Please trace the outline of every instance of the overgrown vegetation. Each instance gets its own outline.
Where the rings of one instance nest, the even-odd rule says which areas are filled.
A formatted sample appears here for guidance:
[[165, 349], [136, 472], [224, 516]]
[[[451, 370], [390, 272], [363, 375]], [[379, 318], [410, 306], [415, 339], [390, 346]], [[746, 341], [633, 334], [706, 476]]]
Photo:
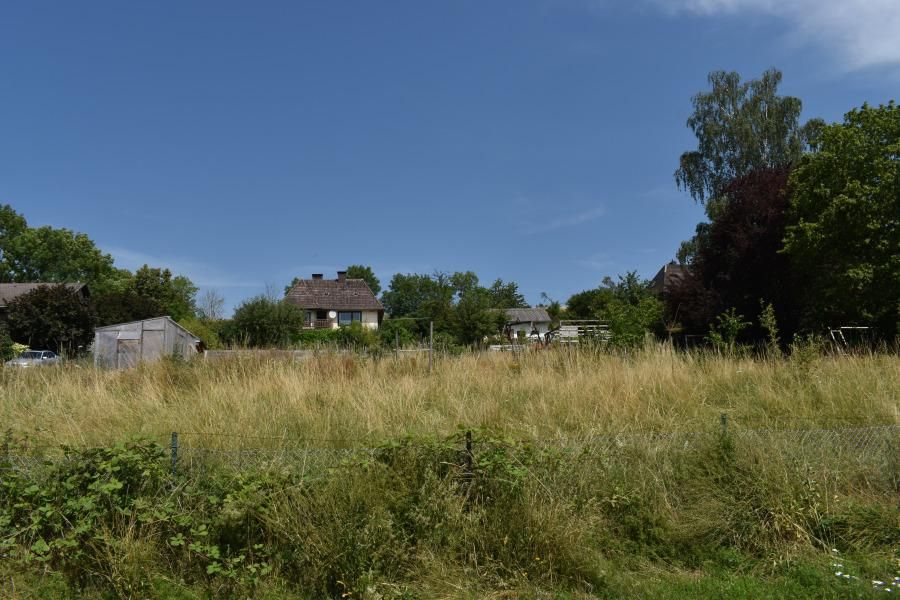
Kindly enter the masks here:
[[[893, 577], [897, 532], [897, 480], [890, 453], [875, 446], [860, 463], [855, 447], [796, 445], [797, 437], [763, 445], [741, 434], [746, 428], [829, 428], [891, 423], [900, 373], [892, 358], [818, 358], [811, 364], [675, 354], [659, 347], [628, 358], [590, 352], [544, 353], [521, 357], [475, 355], [441, 359], [431, 378], [416, 360], [324, 356], [301, 363], [271, 359], [199, 363], [163, 363], [120, 374], [70, 368], [34, 373], [4, 373], [2, 419], [12, 428], [6, 440], [12, 460], [0, 457], [0, 543], [5, 581], [44, 595], [144, 597], [404, 598], [538, 596], [549, 593], [569, 597], [687, 597], [716, 590], [738, 597], [857, 597], [870, 591], [869, 580]], [[182, 431], [175, 472], [163, 432]], [[859, 580], [834, 577], [835, 550]], [[236, 461], [235, 449], [266, 448]], [[333, 455], [335, 449], [361, 446], [372, 449]], [[22, 462], [21, 457], [44, 455], [49, 462]], [[719, 412], [730, 414], [728, 429], [720, 429]], [[655, 438], [648, 432], [698, 432]]]
[[[405, 598], [567, 595], [571, 597], [690, 597], [706, 590], [747, 597], [856, 597], [869, 587], [833, 576], [832, 547], [864, 582], [890, 576], [897, 540], [897, 479], [890, 453], [873, 446], [869, 462], [851, 462], [854, 447], [797, 446], [795, 437], [764, 445], [740, 434], [746, 429], [828, 429], [894, 424], [900, 369], [895, 358], [877, 355], [832, 357], [798, 348], [790, 359], [760, 360], [708, 353], [676, 353], [666, 346], [621, 355], [591, 350], [439, 357], [431, 376], [422, 358], [323, 354], [302, 362], [263, 356], [217, 361], [163, 362], [126, 372], [105, 372], [72, 364], [58, 369], [1, 371], [0, 419], [9, 429], [10, 455], [53, 457], [49, 463], [1, 460], [0, 531], [6, 581], [44, 596], [195, 597], [362, 597]], [[180, 459], [174, 476], [168, 445], [169, 431], [180, 431]], [[329, 453], [354, 446], [376, 449], [337, 456]], [[471, 456], [460, 424], [472, 430]], [[718, 418], [722, 412], [730, 417], [724, 435]], [[267, 451], [234, 455], [241, 447]]]

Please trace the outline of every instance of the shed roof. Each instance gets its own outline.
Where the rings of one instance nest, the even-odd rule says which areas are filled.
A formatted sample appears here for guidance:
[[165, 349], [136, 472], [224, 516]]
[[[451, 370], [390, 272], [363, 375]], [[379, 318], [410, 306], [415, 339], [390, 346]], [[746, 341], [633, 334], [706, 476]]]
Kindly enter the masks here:
[[551, 322], [551, 318], [545, 308], [512, 308], [510, 309], [503, 309], [506, 315], [509, 323]]
[[31, 283], [0, 283], [0, 307], [6, 307], [11, 301], [40, 287], [49, 286], [64, 285], [70, 289], [74, 293], [80, 292], [85, 295], [88, 295], [88, 289], [86, 284], [82, 283], [67, 283], [63, 284], [46, 282], [33, 282]]
[[124, 326], [161, 320], [167, 321], [169, 324], [181, 330], [193, 338], [197, 341], [201, 339], [181, 325], [169, 316], [154, 317], [134, 321], [112, 324], [99, 327], [94, 329], [95, 332], [104, 331], [114, 331]]
[[365, 280], [345, 278], [336, 280], [316, 278], [298, 280], [286, 295], [285, 300], [290, 303], [305, 309], [350, 310], [372, 310], [383, 311], [384, 307], [371, 290]]

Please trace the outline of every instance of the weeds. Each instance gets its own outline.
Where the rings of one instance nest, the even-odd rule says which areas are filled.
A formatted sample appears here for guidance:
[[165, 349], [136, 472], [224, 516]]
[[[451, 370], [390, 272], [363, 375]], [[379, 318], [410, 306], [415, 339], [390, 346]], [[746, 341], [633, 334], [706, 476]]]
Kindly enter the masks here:
[[[892, 423], [899, 380], [896, 358], [874, 356], [754, 361], [708, 354], [682, 355], [658, 348], [622, 358], [599, 352], [551, 352], [513, 357], [474, 354], [440, 359], [431, 377], [421, 361], [385, 357], [376, 362], [346, 355], [320, 357], [304, 362], [251, 358], [219, 363], [162, 363], [119, 374], [71, 367], [31, 373], [3, 372], [0, 410], [13, 432], [5, 438], [10, 456], [42, 453], [54, 459], [26, 468], [0, 455], [0, 573], [6, 590], [34, 589], [33, 596], [352, 598], [508, 597], [689, 597], [703, 594], [758, 597], [792, 596], [845, 597], [886, 588], [899, 543], [896, 477], [889, 447], [862, 438], [832, 436], [828, 427]], [[185, 454], [174, 476], [165, 436], [106, 443], [136, 433], [179, 431]], [[296, 459], [290, 448], [339, 449], [345, 459], [322, 463]], [[254, 462], [229, 463], [228, 452], [249, 445], [269, 452]], [[834, 572], [852, 573], [866, 586], [849, 588]], [[831, 569], [830, 548], [840, 548], [844, 569]], [[789, 428], [823, 431], [812, 443]], [[729, 412], [728, 428], [720, 427], [719, 413]], [[878, 460], [854, 460], [863, 449]], [[52, 453], [52, 438], [69, 445]], [[780, 428], [779, 432], [755, 434], [752, 429]]]

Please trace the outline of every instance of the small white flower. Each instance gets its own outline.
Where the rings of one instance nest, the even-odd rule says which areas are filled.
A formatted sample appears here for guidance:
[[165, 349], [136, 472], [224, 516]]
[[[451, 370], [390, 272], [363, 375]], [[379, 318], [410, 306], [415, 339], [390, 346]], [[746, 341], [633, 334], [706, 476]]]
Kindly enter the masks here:
[[837, 571], [836, 570], [835, 575], [839, 577], [842, 576], [842, 572], [841, 571]]
[[884, 582], [879, 580], [872, 580], [872, 584], [876, 586], [879, 586], [884, 585]]
[[839, 553], [839, 551], [837, 549], [833, 548], [832, 551], [834, 553]]

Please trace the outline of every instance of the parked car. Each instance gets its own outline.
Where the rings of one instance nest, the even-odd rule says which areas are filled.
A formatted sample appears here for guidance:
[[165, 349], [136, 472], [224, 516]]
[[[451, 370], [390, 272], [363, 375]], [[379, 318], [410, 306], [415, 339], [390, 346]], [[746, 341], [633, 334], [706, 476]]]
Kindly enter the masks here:
[[22, 353], [17, 357], [6, 362], [7, 366], [26, 368], [28, 367], [56, 365], [60, 363], [61, 358], [52, 351], [29, 350]]

